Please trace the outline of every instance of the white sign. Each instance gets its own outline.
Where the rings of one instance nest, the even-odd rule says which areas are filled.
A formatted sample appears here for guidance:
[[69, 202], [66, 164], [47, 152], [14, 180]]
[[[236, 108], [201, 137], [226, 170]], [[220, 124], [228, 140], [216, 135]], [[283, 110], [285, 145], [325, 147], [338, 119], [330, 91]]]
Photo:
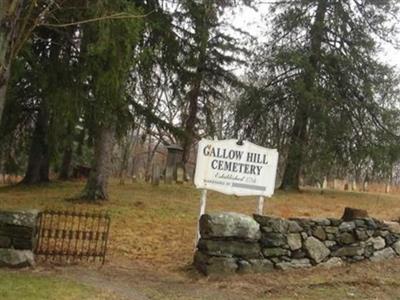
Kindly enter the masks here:
[[195, 177], [195, 184], [197, 188], [209, 190], [214, 190], [222, 193], [243, 196], [252, 195], [269, 197], [273, 195], [275, 187], [275, 183], [278, 158], [278, 153], [276, 149], [269, 149], [244, 141], [242, 145], [238, 145], [236, 140], [210, 140], [202, 139], [198, 146], [198, 150]]

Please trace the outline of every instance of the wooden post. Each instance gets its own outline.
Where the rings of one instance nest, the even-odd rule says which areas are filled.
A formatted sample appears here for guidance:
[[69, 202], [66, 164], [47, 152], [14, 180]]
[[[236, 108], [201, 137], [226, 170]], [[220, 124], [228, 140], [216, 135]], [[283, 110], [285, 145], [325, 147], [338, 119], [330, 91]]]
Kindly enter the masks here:
[[258, 204], [256, 212], [257, 214], [261, 215], [263, 214], [264, 198], [263, 196], [259, 196], [258, 200]]
[[199, 222], [201, 217], [205, 212], [206, 208], [207, 190], [205, 189], [203, 189], [201, 193], [200, 202], [200, 209], [198, 221], [197, 228], [196, 238], [195, 245], [195, 250], [197, 247], [197, 245], [200, 238], [200, 226]]

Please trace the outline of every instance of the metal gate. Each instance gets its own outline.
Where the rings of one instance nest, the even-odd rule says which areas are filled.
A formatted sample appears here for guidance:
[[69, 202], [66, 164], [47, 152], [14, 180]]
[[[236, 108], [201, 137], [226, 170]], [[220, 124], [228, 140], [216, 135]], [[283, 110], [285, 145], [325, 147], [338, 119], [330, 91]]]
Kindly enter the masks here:
[[46, 210], [39, 213], [37, 225], [37, 241], [34, 253], [45, 260], [49, 259], [67, 263], [79, 260], [95, 261], [99, 261], [104, 264], [106, 255], [110, 224], [110, 216], [106, 211], [95, 212], [68, 210], [61, 211], [51, 210]]

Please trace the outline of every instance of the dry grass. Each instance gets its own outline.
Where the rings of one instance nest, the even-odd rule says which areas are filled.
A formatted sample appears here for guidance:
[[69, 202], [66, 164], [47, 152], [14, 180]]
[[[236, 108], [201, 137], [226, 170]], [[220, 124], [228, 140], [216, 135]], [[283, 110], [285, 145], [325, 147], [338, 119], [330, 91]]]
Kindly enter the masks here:
[[[251, 294], [252, 298], [265, 299], [290, 299], [294, 298], [307, 299], [322, 299], [367, 298], [372, 295], [379, 299], [392, 299], [389, 295], [400, 295], [400, 276], [397, 272], [400, 266], [400, 259], [380, 264], [363, 263], [328, 271], [317, 268], [309, 270], [285, 272], [275, 272], [270, 276], [244, 276], [215, 281], [199, 277], [188, 267], [192, 261], [195, 234], [198, 215], [200, 192], [190, 185], [161, 185], [157, 187], [142, 183], [119, 185], [116, 181], [110, 185], [111, 200], [101, 205], [75, 204], [64, 200], [78, 194], [83, 187], [83, 182], [71, 182], [67, 183], [55, 183], [39, 187], [0, 187], [0, 197], [1, 209], [32, 209], [49, 208], [106, 209], [110, 211], [112, 219], [108, 261], [109, 266], [124, 266], [128, 263], [167, 275], [163, 287], [150, 285], [149, 281], [158, 282], [158, 280], [139, 280], [138, 288], [143, 288], [153, 299], [208, 299], [203, 293], [196, 297], [188, 296], [187, 289], [213, 290], [209, 299], [221, 299], [218, 295], [236, 295], [238, 299], [245, 299]], [[265, 201], [264, 213], [285, 217], [311, 216], [320, 217], [341, 217], [345, 206], [366, 209], [371, 216], [383, 219], [398, 219], [400, 215], [400, 195], [327, 191], [322, 194], [317, 190], [310, 190], [299, 193], [289, 193], [277, 192], [274, 197]], [[237, 197], [208, 192], [207, 211], [233, 211], [251, 214], [256, 210], [256, 197]], [[181, 292], [182, 298], [176, 295]]]
[[[170, 270], [186, 266], [192, 261], [193, 249], [199, 206], [199, 199], [200, 193], [193, 186], [185, 185], [161, 185], [157, 187], [142, 183], [120, 185], [115, 182], [111, 184], [110, 191], [112, 199], [102, 205], [74, 204], [64, 200], [79, 193], [83, 185], [80, 181], [68, 183], [58, 183], [37, 187], [24, 187], [20, 186], [0, 188], [0, 201], [2, 209], [28, 209], [77, 207], [90, 209], [97, 208], [110, 210], [112, 217], [110, 248], [109, 260], [116, 260], [120, 258], [127, 258], [137, 260], [162, 268], [166, 268]], [[277, 192], [275, 196], [265, 202], [264, 213], [285, 217], [306, 216], [340, 217], [345, 207], [348, 206], [366, 209], [374, 217], [385, 219], [396, 219], [400, 217], [400, 195], [394, 194], [379, 194], [348, 192], [339, 192], [327, 191], [322, 194], [316, 190], [308, 190], [301, 193], [289, 193]], [[208, 192], [207, 211], [233, 211], [251, 214], [256, 210], [256, 197], [242, 197], [228, 196], [213, 192]]]

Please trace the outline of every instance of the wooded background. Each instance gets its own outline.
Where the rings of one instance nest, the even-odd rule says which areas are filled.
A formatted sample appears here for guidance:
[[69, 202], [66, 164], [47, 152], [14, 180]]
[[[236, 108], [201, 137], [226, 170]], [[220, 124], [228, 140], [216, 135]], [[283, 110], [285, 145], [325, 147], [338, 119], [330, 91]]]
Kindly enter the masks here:
[[266, 147], [277, 148], [280, 154], [278, 181], [283, 190], [297, 190], [303, 185], [322, 185], [324, 180], [338, 178], [352, 182], [380, 182], [396, 185], [400, 179], [399, 75], [393, 66], [384, 63], [377, 57], [383, 42], [398, 46], [399, 3], [395, 0], [311, 0], [271, 1], [265, 17], [263, 42], [244, 28], [235, 28], [229, 17], [233, 9], [241, 6], [262, 7], [258, 1], [204, 0], [91, 0], [82, 1], [42, 0], [29, 1], [4, 0], [0, 6], [0, 174], [22, 176], [21, 184], [38, 184], [52, 179], [69, 180], [76, 167], [90, 171], [86, 186], [79, 197], [90, 200], [108, 199], [107, 183], [111, 175], [123, 178], [137, 175], [139, 163], [144, 178], [149, 179], [154, 162], [164, 168], [165, 146], [176, 144], [183, 148], [182, 158], [187, 180], [192, 178], [196, 142], [202, 137], [245, 139]]

